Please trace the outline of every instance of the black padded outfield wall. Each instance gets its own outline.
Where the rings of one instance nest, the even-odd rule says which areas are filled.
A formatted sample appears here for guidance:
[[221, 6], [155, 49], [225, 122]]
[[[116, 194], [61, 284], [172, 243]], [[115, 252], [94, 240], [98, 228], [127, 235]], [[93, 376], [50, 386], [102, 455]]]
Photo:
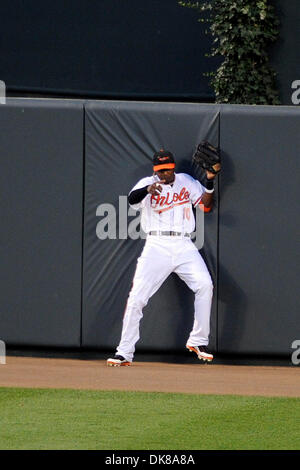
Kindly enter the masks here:
[[[127, 194], [140, 178], [152, 175], [152, 157], [155, 151], [163, 147], [174, 152], [177, 164], [176, 172], [185, 172], [193, 174], [194, 170], [191, 166], [191, 156], [198, 141], [207, 138], [217, 145], [219, 130], [219, 107], [184, 104], [114, 102], [91, 102], [86, 104], [85, 135], [86, 149], [85, 200], [85, 217], [82, 331], [83, 346], [113, 348], [118, 344], [120, 338], [123, 315], [137, 260], [145, 241], [139, 236], [138, 213], [128, 211]], [[162, 287], [150, 300], [144, 311], [144, 317], [141, 322], [141, 338], [136, 348], [164, 351], [184, 347], [193, 322], [193, 305], [194, 295], [176, 275], [171, 275]], [[217, 290], [216, 280], [217, 230], [217, 203], [214, 211], [205, 217], [205, 237], [202, 253], [206, 260]], [[216, 348], [216, 298], [215, 296], [211, 325], [211, 347]]]
[[1, 291], [0, 302], [0, 338], [9, 345], [66, 346], [80, 346], [81, 308], [82, 195], [83, 175], [83, 104], [79, 102], [52, 100], [19, 100], [7, 100], [7, 105], [0, 105], [0, 121], [1, 125], [0, 142], [1, 165], [0, 178], [1, 195], [0, 202], [1, 225], [0, 262]]
[[[139, 214], [128, 208], [127, 194], [139, 179], [152, 173], [152, 156], [155, 150], [164, 146], [175, 153], [178, 172], [186, 172], [200, 178], [191, 164], [191, 156], [199, 140], [206, 138], [221, 146], [223, 166], [218, 182], [213, 212], [204, 216], [204, 246], [201, 251], [211, 273], [215, 287], [212, 312], [210, 346], [216, 353], [290, 355], [292, 344], [300, 335], [298, 283], [299, 279], [299, 185], [300, 107], [224, 106], [172, 103], [48, 100], [15, 99], [0, 107], [1, 194], [0, 209], [2, 223], [0, 251], [1, 256], [0, 339], [11, 345], [114, 349], [120, 338], [123, 314], [137, 259], [144, 244], [139, 225]], [[161, 351], [183, 350], [193, 319], [193, 294], [176, 275], [171, 275], [145, 308], [137, 350]]]
[[219, 352], [269, 354], [290, 354], [293, 341], [300, 338], [300, 298], [298, 293], [300, 273], [300, 255], [299, 186], [300, 164], [299, 154], [300, 142], [300, 109], [291, 107], [224, 106], [221, 111], [220, 128], [220, 139], [223, 156], [223, 170], [220, 176], [219, 235], [218, 345]]

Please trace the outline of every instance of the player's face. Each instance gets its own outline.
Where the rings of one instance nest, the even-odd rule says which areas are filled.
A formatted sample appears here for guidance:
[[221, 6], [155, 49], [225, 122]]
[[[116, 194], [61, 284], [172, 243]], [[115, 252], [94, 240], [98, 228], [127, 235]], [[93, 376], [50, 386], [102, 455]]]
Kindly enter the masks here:
[[162, 170], [156, 172], [156, 173], [160, 180], [165, 180], [166, 183], [169, 184], [173, 182], [175, 178], [175, 173], [174, 169], [164, 169]]

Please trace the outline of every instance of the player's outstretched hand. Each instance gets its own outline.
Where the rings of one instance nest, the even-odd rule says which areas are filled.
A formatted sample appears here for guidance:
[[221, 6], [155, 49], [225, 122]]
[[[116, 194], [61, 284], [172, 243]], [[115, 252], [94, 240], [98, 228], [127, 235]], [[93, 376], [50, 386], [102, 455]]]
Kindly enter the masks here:
[[162, 184], [166, 183], [165, 182], [165, 180], [161, 180], [158, 182], [156, 182], [151, 185], [148, 186], [147, 191], [152, 195], [159, 195], [161, 193], [162, 189], [161, 183]]
[[207, 170], [206, 171], [206, 176], [208, 180], [211, 180], [215, 178], [216, 176], [216, 174], [211, 172]]

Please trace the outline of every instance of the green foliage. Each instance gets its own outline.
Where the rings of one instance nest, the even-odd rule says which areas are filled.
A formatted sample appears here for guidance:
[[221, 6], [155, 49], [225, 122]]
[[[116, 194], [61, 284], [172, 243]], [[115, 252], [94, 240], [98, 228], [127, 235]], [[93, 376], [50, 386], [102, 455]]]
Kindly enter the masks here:
[[224, 59], [217, 71], [211, 73], [211, 84], [214, 89], [217, 103], [256, 104], [280, 104], [276, 83], [276, 75], [269, 65], [267, 47], [277, 39], [279, 22], [275, 14], [273, 6], [269, 5], [269, 0], [213, 0], [202, 2], [179, 1], [179, 5], [195, 9], [201, 13], [199, 21], [209, 23], [209, 31], [213, 38], [213, 46], [210, 56], [220, 56]]

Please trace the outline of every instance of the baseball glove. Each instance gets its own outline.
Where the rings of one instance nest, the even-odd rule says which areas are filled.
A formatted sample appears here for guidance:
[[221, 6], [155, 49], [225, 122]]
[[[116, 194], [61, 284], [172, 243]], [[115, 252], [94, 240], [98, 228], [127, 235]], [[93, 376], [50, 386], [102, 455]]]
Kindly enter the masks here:
[[207, 141], [202, 141], [198, 146], [192, 158], [193, 162], [197, 165], [206, 170], [214, 174], [218, 174], [221, 169], [220, 157], [220, 153], [218, 149]]

